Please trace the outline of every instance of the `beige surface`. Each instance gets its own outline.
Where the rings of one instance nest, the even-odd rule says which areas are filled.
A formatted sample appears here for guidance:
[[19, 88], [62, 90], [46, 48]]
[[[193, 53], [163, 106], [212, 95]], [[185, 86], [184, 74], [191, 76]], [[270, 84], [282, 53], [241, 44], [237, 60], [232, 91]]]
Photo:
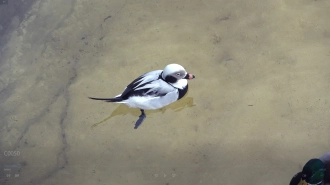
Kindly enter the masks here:
[[[271, 0], [257, 1], [210, 0], [152, 1], [132, 1], [46, 0], [35, 4], [22, 23], [14, 30], [7, 45], [1, 49], [0, 77], [1, 99], [0, 145], [1, 151], [16, 150], [22, 154], [18, 157], [0, 157], [1, 162], [7, 164], [18, 163], [22, 165], [19, 178], [9, 180], [6, 184], [78, 184], [82, 185], [99, 184], [159, 184], [182, 185], [186, 184], [261, 185], [288, 184], [292, 176], [299, 171], [308, 159], [320, 156], [330, 150], [329, 108], [330, 76], [330, 42], [329, 1], [275, 1]], [[189, 94], [182, 100], [162, 110], [147, 112], [147, 120], [136, 130], [132, 129], [140, 111], [113, 104], [88, 100], [88, 96], [111, 97], [120, 93], [129, 82], [144, 72], [163, 68], [170, 63], [180, 63], [187, 71], [196, 75], [196, 79], [189, 82]], [[92, 126], [110, 116], [111, 118], [93, 128]]]

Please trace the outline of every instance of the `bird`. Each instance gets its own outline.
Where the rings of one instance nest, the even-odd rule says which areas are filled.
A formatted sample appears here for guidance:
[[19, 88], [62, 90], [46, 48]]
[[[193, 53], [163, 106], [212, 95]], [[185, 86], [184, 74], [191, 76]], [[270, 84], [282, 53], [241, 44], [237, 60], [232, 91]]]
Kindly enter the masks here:
[[290, 181], [290, 185], [322, 185], [330, 185], [330, 152], [323, 155], [319, 158], [314, 158], [309, 160], [304, 166], [301, 172], [297, 173]]
[[169, 64], [162, 70], [156, 70], [148, 72], [140, 76], [134, 80], [126, 87], [122, 93], [118, 95], [113, 98], [103, 98], [87, 97], [93, 100], [101, 100], [107, 102], [112, 102], [124, 104], [131, 108], [140, 108], [141, 114], [135, 124], [134, 130], [138, 128], [146, 118], [145, 110], [152, 110], [159, 109], [168, 105], [180, 99], [187, 93], [188, 89], [188, 80], [194, 79], [196, 77], [194, 75], [187, 72], [181, 65], [177, 64]]

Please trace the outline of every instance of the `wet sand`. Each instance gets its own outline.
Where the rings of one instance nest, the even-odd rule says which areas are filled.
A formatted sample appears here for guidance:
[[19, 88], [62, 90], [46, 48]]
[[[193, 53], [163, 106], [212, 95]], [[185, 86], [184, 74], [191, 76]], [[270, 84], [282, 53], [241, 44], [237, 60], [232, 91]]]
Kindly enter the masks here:
[[[1, 178], [5, 184], [135, 184], [216, 184], [241, 185], [252, 184], [259, 185], [288, 184], [292, 176], [299, 171], [308, 159], [318, 157], [330, 150], [329, 124], [330, 56], [329, 44], [330, 40], [329, 1], [305, 1], [294, 2], [265, 0], [252, 2], [223, 0], [219, 1], [168, 1], [164, 2], [144, 1], [76, 1], [72, 0], [38, 1], [25, 14], [23, 19], [14, 19], [12, 32], [3, 33], [1, 39], [6, 38], [6, 44], [1, 46], [0, 79], [0, 147], [1, 151], [19, 151], [21, 156], [13, 157], [0, 156], [1, 165], [20, 164], [19, 177]], [[140, 111], [120, 105], [89, 100], [87, 96], [112, 97], [120, 93], [128, 83], [141, 74], [150, 70], [163, 69], [168, 63], [180, 63], [187, 71], [196, 75], [196, 79], [189, 81], [189, 92], [185, 98], [163, 109], [155, 111], [146, 111], [147, 119], [137, 130], [132, 129]], [[1, 171], [3, 177], [8, 172]]]

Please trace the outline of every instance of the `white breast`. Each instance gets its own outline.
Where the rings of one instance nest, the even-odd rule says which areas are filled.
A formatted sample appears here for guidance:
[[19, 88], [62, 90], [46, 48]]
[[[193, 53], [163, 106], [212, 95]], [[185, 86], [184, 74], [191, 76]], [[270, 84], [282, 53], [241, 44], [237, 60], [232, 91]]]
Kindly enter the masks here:
[[136, 96], [130, 97], [122, 103], [124, 103], [128, 106], [134, 108], [138, 108], [146, 110], [149, 110], [158, 109], [168, 105], [174, 102], [178, 99], [178, 90], [176, 90], [171, 92], [170, 92], [164, 96], [157, 97], [149, 96]]

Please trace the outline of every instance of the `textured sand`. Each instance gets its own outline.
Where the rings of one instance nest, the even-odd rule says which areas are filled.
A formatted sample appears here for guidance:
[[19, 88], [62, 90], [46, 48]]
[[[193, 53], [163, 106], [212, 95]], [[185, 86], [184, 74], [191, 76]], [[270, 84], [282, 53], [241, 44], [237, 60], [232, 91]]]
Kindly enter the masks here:
[[[216, 185], [263, 185], [288, 184], [292, 176], [302, 168], [306, 161], [330, 151], [330, 103], [330, 29], [329, 14], [330, 2], [325, 0], [312, 1], [302, 0], [294, 2], [266, 0], [262, 1], [226, 0], [134, 1], [38, 0], [25, 14], [24, 19], [13, 18], [11, 30], [2, 36], [7, 42], [1, 46], [0, 65], [0, 158], [1, 164], [20, 164], [19, 178], [2, 179], [6, 184], [25, 185], [72, 184], [89, 185], [93, 184], [130, 185], [150, 184], [171, 185], [199, 184]], [[196, 79], [189, 82], [189, 93], [184, 99], [161, 110], [147, 112], [147, 120], [136, 130], [132, 129], [140, 111], [120, 105], [88, 100], [88, 96], [111, 97], [120, 93], [128, 83], [141, 74], [150, 70], [163, 69], [168, 63], [180, 63], [187, 71], [196, 75]], [[20, 157], [5, 157], [2, 151], [20, 151]]]

